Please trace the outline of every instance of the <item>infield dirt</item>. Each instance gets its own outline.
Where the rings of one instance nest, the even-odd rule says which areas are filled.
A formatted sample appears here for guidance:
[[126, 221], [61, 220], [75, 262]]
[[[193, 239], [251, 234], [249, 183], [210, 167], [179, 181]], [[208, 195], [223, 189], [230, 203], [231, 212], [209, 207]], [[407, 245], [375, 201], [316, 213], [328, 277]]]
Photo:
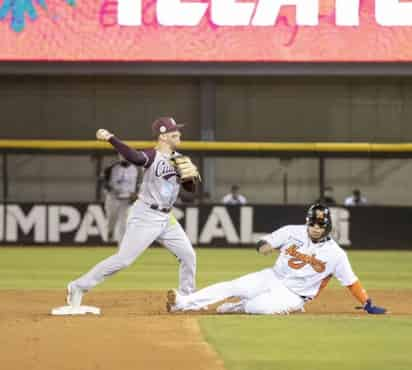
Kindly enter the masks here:
[[[204, 340], [200, 331], [197, 317], [200, 313], [168, 314], [165, 308], [165, 292], [157, 291], [102, 291], [92, 292], [85, 296], [84, 303], [102, 308], [102, 316], [55, 317], [49, 314], [51, 308], [65, 304], [65, 292], [37, 290], [1, 290], [0, 295], [0, 370], [75, 370], [152, 369], [161, 370], [224, 369], [224, 364], [215, 351]], [[340, 314], [362, 316], [366, 313], [354, 309], [356, 302], [345, 289], [324, 291], [320, 297], [306, 305], [307, 314], [315, 315]], [[412, 315], [412, 291], [368, 291], [377, 303], [390, 309], [390, 315]], [[214, 314], [213, 309], [200, 314]]]

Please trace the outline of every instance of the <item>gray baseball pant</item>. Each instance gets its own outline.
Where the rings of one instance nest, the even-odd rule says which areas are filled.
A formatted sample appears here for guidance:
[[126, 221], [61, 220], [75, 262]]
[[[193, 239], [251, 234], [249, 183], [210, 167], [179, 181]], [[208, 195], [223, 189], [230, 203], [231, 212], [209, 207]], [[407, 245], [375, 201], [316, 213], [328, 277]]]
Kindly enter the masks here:
[[130, 207], [130, 203], [129, 199], [120, 199], [116, 198], [113, 194], [107, 192], [104, 205], [107, 218], [107, 229], [108, 233], [113, 235], [116, 241], [120, 244], [126, 230], [128, 211]]
[[183, 294], [188, 294], [195, 291], [196, 255], [191, 243], [183, 229], [171, 213], [167, 214], [151, 208], [140, 200], [137, 200], [132, 207], [129, 214], [126, 231], [117, 253], [100, 262], [88, 272], [72, 282], [78, 287], [84, 291], [88, 291], [100, 283], [107, 277], [112, 275], [119, 271], [128, 267], [156, 240], [165, 246], [170, 252], [176, 256], [180, 264], [179, 271], [179, 292]]

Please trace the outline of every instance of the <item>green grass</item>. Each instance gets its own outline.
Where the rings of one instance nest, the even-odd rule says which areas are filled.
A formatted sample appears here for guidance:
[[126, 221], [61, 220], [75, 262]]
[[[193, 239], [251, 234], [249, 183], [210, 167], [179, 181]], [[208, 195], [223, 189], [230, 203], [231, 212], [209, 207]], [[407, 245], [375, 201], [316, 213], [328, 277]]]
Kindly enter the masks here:
[[[116, 252], [116, 248], [0, 248], [0, 289], [59, 289], [69, 281], [84, 273], [98, 262]], [[362, 281], [365, 287], [372, 289], [412, 289], [412, 252], [393, 251], [389, 252], [350, 251], [349, 255], [355, 272]], [[150, 248], [130, 267], [104, 282], [98, 289], [124, 289], [155, 290], [169, 288], [177, 285], [177, 262], [174, 256], [163, 248]], [[276, 256], [266, 257], [259, 255], [252, 249], [238, 249], [197, 249], [198, 263], [198, 286], [202, 287], [209, 284], [234, 278], [272, 265]], [[338, 287], [336, 280], [330, 287]]]
[[[212, 344], [223, 359], [227, 370], [348, 370], [412, 370], [410, 350], [412, 343], [412, 317], [386, 317], [331, 315], [315, 316], [306, 314], [273, 317], [238, 315], [215, 315], [198, 317], [203, 332], [207, 341]], [[85, 272], [98, 262], [115, 252], [116, 248], [0, 248], [0, 289], [63, 289], [68, 282]], [[350, 251], [349, 256], [355, 272], [367, 289], [407, 289], [412, 291], [412, 252], [390, 251], [375, 252], [367, 251]], [[132, 266], [107, 280], [96, 289], [110, 290], [129, 289], [150, 290], [163, 290], [177, 286], [177, 260], [163, 248], [153, 248], [146, 251]], [[209, 284], [234, 278], [272, 265], [275, 257], [260, 256], [252, 249], [197, 249], [198, 263], [198, 286], [202, 287]], [[328, 289], [342, 289], [335, 280]]]
[[240, 316], [227, 315], [220, 317], [200, 317], [202, 330], [208, 342], [212, 344], [223, 359], [228, 370], [270, 370], [275, 369], [290, 370], [412, 370], [412, 358], [410, 354], [412, 323], [411, 318], [375, 317], [368, 316], [360, 318], [345, 316], [328, 316], [295, 315], [274, 317], [264, 316]]

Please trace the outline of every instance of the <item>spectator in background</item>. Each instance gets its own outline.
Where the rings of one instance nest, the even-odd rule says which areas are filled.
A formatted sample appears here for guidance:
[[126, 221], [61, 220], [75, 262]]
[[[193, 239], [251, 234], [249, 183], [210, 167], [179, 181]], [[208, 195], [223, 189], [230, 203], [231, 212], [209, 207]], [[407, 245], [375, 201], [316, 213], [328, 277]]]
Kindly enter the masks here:
[[243, 205], [247, 203], [247, 198], [239, 193], [240, 189], [239, 185], [232, 185], [231, 190], [231, 192], [226, 195], [222, 198], [222, 203], [226, 205]]
[[105, 192], [105, 199], [104, 206], [107, 218], [108, 242], [116, 241], [119, 245], [125, 232], [129, 207], [137, 198], [138, 185], [141, 177], [140, 170], [134, 165], [127, 161], [119, 154], [119, 159], [115, 162], [104, 169], [103, 176], [103, 185]]
[[367, 203], [367, 198], [361, 195], [361, 191], [358, 189], [354, 189], [351, 196], [347, 196], [349, 197], [345, 198], [344, 205], [347, 206], [357, 206], [366, 205]]
[[318, 203], [322, 204], [326, 206], [332, 206], [337, 204], [336, 201], [333, 196], [333, 187], [329, 186], [326, 186], [324, 190], [324, 195], [316, 200], [316, 203]]

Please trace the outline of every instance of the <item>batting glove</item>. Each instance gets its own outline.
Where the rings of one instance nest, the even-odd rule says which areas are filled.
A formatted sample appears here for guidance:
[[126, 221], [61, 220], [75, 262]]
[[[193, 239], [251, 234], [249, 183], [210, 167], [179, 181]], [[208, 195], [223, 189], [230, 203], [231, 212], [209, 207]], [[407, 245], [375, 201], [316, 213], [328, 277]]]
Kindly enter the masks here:
[[382, 307], [374, 306], [371, 299], [367, 299], [366, 303], [363, 308], [368, 314], [384, 314], [386, 313], [386, 309]]
[[103, 141], [107, 141], [112, 137], [115, 135], [105, 129], [98, 129], [96, 133], [96, 138], [99, 140]]

